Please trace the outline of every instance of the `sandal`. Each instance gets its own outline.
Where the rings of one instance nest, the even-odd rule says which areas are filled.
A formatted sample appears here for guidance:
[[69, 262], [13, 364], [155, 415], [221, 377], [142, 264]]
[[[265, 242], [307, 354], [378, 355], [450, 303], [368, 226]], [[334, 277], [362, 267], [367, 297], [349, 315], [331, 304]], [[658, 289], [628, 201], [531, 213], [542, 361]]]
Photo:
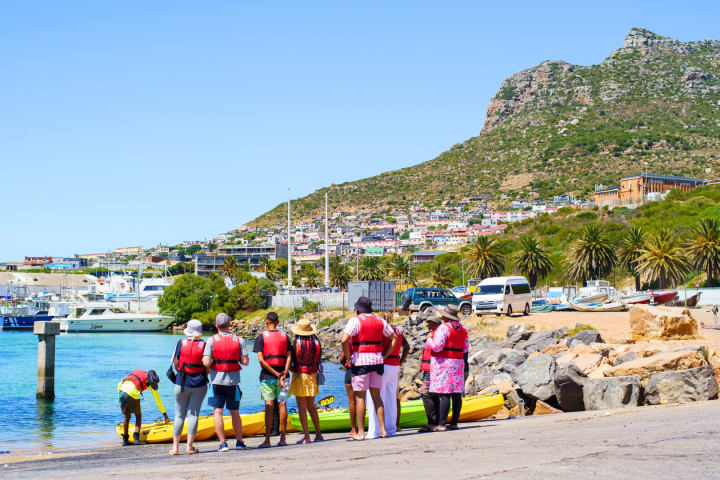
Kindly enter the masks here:
[[437, 426], [435, 429], [435, 431], [447, 431], [447, 428], [442, 426]]
[[188, 455], [200, 453], [200, 452], [197, 448], [193, 447], [192, 450], [190, 450], [186, 451], [186, 455]]
[[432, 429], [427, 426], [423, 426], [417, 431], [420, 433], [429, 433], [434, 431], [434, 429]]
[[447, 430], [455, 431], [453, 430], [459, 430], [459, 427], [456, 425], [448, 425], [446, 426]]
[[169, 455], [173, 456], [176, 455], [180, 455], [179, 450], [178, 452], [174, 452], [171, 450], [170, 452], [169, 450]]

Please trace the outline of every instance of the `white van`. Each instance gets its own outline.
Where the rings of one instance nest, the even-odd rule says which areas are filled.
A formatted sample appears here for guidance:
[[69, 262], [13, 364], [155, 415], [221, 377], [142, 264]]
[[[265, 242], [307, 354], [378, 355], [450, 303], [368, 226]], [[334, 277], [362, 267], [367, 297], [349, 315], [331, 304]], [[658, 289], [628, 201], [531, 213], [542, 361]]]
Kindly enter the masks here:
[[532, 304], [531, 290], [528, 282], [526, 278], [521, 276], [510, 276], [508, 277], [498, 277], [488, 278], [481, 281], [474, 292], [472, 298], [473, 309], [476, 315], [487, 314], [493, 313], [497, 315], [504, 313], [508, 315], [521, 312], [525, 315], [529, 315]]

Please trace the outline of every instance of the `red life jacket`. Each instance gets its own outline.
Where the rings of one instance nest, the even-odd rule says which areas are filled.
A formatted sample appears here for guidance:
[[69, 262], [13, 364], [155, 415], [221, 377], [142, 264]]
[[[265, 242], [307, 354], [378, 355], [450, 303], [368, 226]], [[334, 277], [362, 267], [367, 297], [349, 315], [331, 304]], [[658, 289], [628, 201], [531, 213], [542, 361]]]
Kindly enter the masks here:
[[212, 362], [211, 369], [223, 372], [235, 372], [243, 369], [240, 365], [241, 353], [239, 341], [236, 335], [224, 336], [217, 334], [213, 337]]
[[361, 314], [357, 317], [360, 323], [360, 329], [358, 334], [352, 338], [352, 344], [353, 352], [368, 353], [383, 353], [383, 347], [382, 343], [383, 337], [383, 321], [375, 315], [371, 314]]
[[423, 352], [421, 364], [421, 371], [426, 372], [430, 372], [430, 367], [432, 352], [429, 345], [426, 342]]
[[[397, 335], [398, 339], [397, 343], [395, 347], [388, 357], [384, 361], [385, 365], [400, 366], [400, 351], [402, 346], [403, 334], [399, 329], [393, 327], [393, 329]], [[382, 347], [384, 353], [387, 347], [390, 342], [390, 337], [384, 337]]]
[[136, 369], [131, 372], [128, 376], [123, 379], [123, 382], [129, 380], [133, 382], [133, 383], [138, 389], [141, 393], [147, 389], [147, 383], [148, 376], [147, 372], [140, 370]]
[[296, 373], [304, 373], [308, 374], [317, 373], [319, 369], [322, 348], [318, 339], [313, 337], [299, 337], [295, 339], [294, 350], [294, 360], [293, 371]]
[[449, 332], [448, 336], [445, 342], [444, 348], [439, 352], [432, 352], [431, 355], [435, 357], [458, 359], [463, 359], [463, 351], [467, 337], [467, 332], [464, 327], [461, 326], [460, 331], [456, 330], [450, 326], [445, 325]]
[[266, 330], [263, 334], [263, 358], [267, 364], [273, 367], [283, 367], [286, 361], [287, 347], [287, 337], [284, 331], [275, 330], [271, 331]]
[[182, 339], [179, 361], [180, 370], [187, 374], [199, 374], [205, 372], [205, 368], [202, 363], [202, 359], [205, 346], [205, 342], [202, 340], [194, 340]]

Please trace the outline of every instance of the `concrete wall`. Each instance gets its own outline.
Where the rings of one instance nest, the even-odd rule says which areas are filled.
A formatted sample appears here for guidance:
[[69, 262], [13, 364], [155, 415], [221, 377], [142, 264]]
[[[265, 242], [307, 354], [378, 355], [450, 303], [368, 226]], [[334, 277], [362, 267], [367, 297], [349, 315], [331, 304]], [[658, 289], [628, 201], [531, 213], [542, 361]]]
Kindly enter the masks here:
[[308, 301], [319, 302], [323, 308], [348, 308], [348, 300], [347, 293], [342, 292], [340, 293], [324, 293], [293, 295], [277, 295], [272, 297], [271, 307], [293, 308], [302, 306], [303, 302], [303, 298], [307, 298]]
[[[691, 297], [700, 291], [701, 293], [698, 305], [702, 306], [709, 305], [720, 305], [720, 288], [716, 288], [710, 289], [704, 288], [706, 289], [687, 289], [687, 297]], [[681, 300], [685, 300], [686, 291], [683, 289], [678, 290], [678, 294]]]

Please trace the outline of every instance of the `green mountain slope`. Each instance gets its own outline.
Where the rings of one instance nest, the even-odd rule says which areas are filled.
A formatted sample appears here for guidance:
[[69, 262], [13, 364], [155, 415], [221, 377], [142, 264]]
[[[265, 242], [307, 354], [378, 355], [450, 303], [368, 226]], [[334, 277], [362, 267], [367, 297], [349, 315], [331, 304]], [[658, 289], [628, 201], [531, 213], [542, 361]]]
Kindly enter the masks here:
[[[544, 198], [569, 192], [579, 198], [591, 198], [595, 184], [616, 185], [621, 177], [640, 172], [646, 172], [707, 178], [716, 177], [715, 164], [720, 153], [720, 41], [682, 42], [657, 35], [644, 29], [632, 29], [619, 49], [615, 51], [600, 65], [578, 66], [559, 61], [548, 61], [507, 78], [489, 103], [487, 119], [479, 135], [454, 146], [436, 158], [418, 165], [322, 189], [292, 202], [293, 215], [298, 221], [323, 216], [324, 195], [327, 191], [332, 211], [371, 212], [387, 210], [398, 211], [417, 201], [429, 207], [479, 194], [490, 194], [490, 204], [499, 205], [501, 193], [510, 194], [511, 198], [525, 198], [533, 188]], [[285, 203], [253, 220], [251, 224], [268, 226], [284, 221]]]

